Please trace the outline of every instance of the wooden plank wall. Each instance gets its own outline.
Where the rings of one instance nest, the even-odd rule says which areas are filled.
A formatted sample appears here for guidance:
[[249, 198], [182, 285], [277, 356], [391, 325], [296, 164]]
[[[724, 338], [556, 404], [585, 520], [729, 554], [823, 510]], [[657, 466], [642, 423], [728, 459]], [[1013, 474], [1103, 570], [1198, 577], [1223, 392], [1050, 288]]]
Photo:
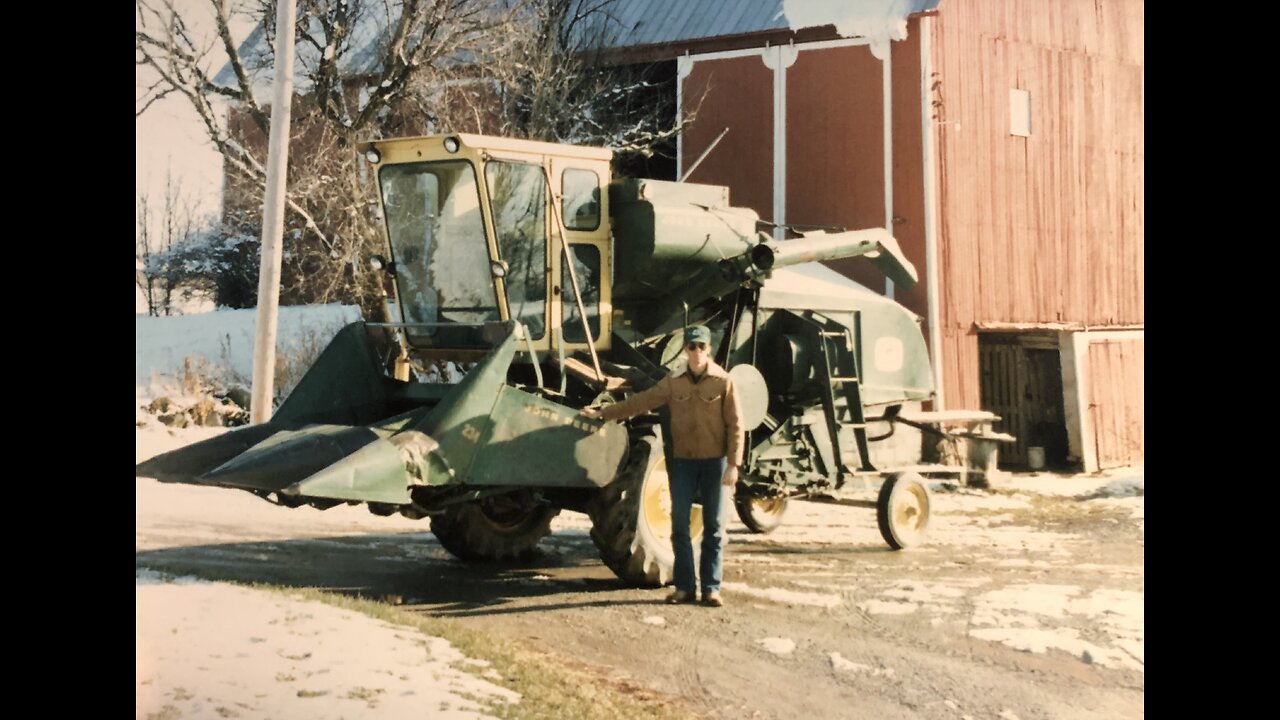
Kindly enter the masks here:
[[1088, 348], [1089, 388], [1089, 406], [1099, 467], [1104, 468], [1138, 464], [1144, 462], [1145, 444], [1144, 406], [1145, 402], [1145, 341], [1140, 339], [1091, 342]]
[[998, 414], [1002, 420], [995, 425], [995, 430], [1013, 434], [1017, 442], [1000, 447], [999, 454], [1000, 463], [1020, 465], [1026, 463], [1025, 419], [1023, 415], [1021, 379], [1022, 351], [1015, 343], [981, 343], [980, 347], [982, 374], [981, 408]]
[[1056, 335], [1013, 335], [997, 333], [984, 336], [979, 345], [981, 361], [981, 408], [995, 413], [1003, 419], [995, 425], [997, 430], [1012, 434], [1017, 440], [1000, 448], [999, 458], [1001, 466], [1023, 466], [1029, 463], [1028, 447], [1042, 447], [1049, 467], [1065, 466], [1068, 452], [1064, 412], [1063, 377]]
[[[1141, 325], [1144, 321], [1144, 1], [1131, 0], [1097, 3], [1092, 0], [952, 0], [942, 5], [934, 27], [933, 60], [938, 82], [934, 91], [938, 128], [942, 323], [946, 404], [952, 407], [976, 406], [979, 400], [977, 336], [973, 326], [980, 322], [1079, 323], [1091, 326]], [[1031, 137], [1016, 137], [1009, 134], [1009, 90], [1029, 90], [1032, 104]]]

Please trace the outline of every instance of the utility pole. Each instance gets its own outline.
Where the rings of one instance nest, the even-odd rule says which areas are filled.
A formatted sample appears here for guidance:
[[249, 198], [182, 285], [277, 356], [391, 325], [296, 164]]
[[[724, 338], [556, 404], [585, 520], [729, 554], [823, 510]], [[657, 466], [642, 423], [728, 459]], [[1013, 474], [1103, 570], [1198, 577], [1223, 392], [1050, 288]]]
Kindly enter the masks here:
[[277, 26], [274, 87], [274, 101], [272, 105], [266, 187], [264, 197], [260, 268], [251, 396], [251, 422], [255, 424], [265, 422], [271, 417], [274, 380], [275, 349], [277, 333], [280, 278], [282, 259], [282, 244], [294, 62], [296, 7], [293, 0], [280, 0], [277, 4]]

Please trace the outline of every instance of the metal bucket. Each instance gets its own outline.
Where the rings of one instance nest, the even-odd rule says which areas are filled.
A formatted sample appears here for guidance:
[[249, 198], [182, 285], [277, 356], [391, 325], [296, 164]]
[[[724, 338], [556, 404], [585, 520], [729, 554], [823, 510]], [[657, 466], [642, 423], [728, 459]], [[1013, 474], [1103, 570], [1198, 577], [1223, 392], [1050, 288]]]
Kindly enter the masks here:
[[1028, 465], [1033, 470], [1040, 470], [1045, 468], [1045, 448], [1040, 446], [1028, 446], [1027, 451]]

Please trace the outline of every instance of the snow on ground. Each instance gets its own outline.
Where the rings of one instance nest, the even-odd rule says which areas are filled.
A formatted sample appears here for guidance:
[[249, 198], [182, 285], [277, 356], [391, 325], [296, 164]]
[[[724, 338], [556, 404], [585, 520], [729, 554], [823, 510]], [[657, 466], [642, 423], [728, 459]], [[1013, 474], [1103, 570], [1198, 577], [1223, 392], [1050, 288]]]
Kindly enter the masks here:
[[757, 642], [767, 651], [775, 655], [783, 656], [791, 654], [795, 649], [796, 645], [795, 641], [789, 638], [773, 637], [758, 640]]
[[739, 582], [723, 582], [722, 586], [726, 591], [768, 600], [782, 604], [793, 605], [806, 605], [820, 607], [833, 608], [838, 606], [843, 602], [839, 594], [802, 592], [777, 588], [760, 588]]
[[170, 580], [145, 570], [136, 570], [136, 717], [306, 717], [315, 720], [376, 715], [380, 718], [486, 718], [487, 703], [519, 701], [519, 695], [454, 667], [467, 659], [447, 641], [317, 602], [225, 584]]
[[[1076, 655], [1086, 662], [1144, 671], [1144, 593], [1106, 588], [1085, 592], [1078, 586], [1025, 583], [1010, 584], [968, 597], [960, 584], [898, 582], [870, 600], [859, 603], [859, 608], [872, 615], [902, 615], [924, 610], [937, 616], [958, 613], [968, 613], [969, 636], [1005, 644], [1023, 651], [1043, 653], [1052, 647]], [[1082, 616], [1099, 624], [1105, 637], [1102, 644], [1081, 640], [1079, 631], [1071, 627], [1059, 627], [1071, 615]]]
[[1093, 495], [1118, 497], [1142, 494], [1144, 473], [1141, 468], [1121, 468], [1090, 474], [1069, 474], [1042, 472], [1013, 474], [999, 483], [1002, 489], [1011, 489], [1051, 496], [1086, 496]]
[[1022, 651], [1042, 654], [1051, 649], [1061, 650], [1081, 658], [1082, 662], [1107, 666], [1126, 667], [1137, 670], [1144, 670], [1140, 646], [1135, 656], [1128, 651], [1119, 648], [1111, 649], [1104, 648], [1080, 638], [1079, 631], [1073, 628], [1020, 628], [995, 627], [970, 629], [970, 635], [975, 638], [1001, 643]]
[[[850, 574], [827, 563], [794, 559], [789, 555], [735, 554], [734, 543], [746, 530], [734, 517], [729, 524], [728, 566], [746, 563], [765, 569], [782, 587], [727, 581], [722, 585], [729, 597], [742, 596], [789, 605], [804, 605], [831, 609], [852, 605], [871, 615], [891, 616], [919, 613], [966, 622], [973, 637], [1030, 652], [1066, 651], [1090, 663], [1143, 670], [1144, 626], [1144, 593], [1102, 588], [1087, 592], [1072, 585], [1002, 584], [995, 574], [941, 578], [928, 582], [894, 582], [878, 588], [873, 574], [883, 565], [865, 557], [857, 562], [867, 579], [862, 585], [848, 585]], [[930, 546], [970, 551], [966, 565], [1002, 570], [1065, 567], [1096, 572], [1099, 577], [1130, 578], [1144, 574], [1141, 567], [1077, 563], [1070, 550], [1085, 539], [1069, 533], [1049, 531], [1030, 523], [1035, 519], [999, 511], [1031, 511], [1035, 495], [1078, 498], [1082, 502], [1121, 506], [1141, 521], [1144, 501], [1141, 477], [1053, 475], [1051, 482], [1043, 473], [1035, 476], [1015, 475], [1010, 478], [1013, 495], [966, 489], [934, 493], [930, 535], [924, 548], [910, 550], [906, 556], [930, 552]], [[783, 525], [769, 536], [747, 536], [754, 546], [794, 547], [803, 544], [882, 547], [873, 514], [866, 510], [816, 502], [792, 502]], [[553, 523], [554, 539], [588, 543], [589, 519], [577, 513], [563, 512]], [[1100, 624], [1107, 637], [1086, 643], [1074, 629], [1055, 626], [1069, 615], [1085, 616]], [[844, 666], [832, 659], [835, 669], [869, 672]], [[850, 595], [865, 596], [869, 589], [873, 597], [851, 602]]]
[[839, 672], [845, 672], [870, 675], [874, 677], [892, 677], [896, 674], [892, 668], [886, 668], [874, 667], [870, 665], [854, 662], [845, 658], [838, 652], [832, 652], [828, 655], [833, 669]]
[[[186, 359], [193, 355], [212, 366], [222, 368], [241, 378], [251, 379], [256, 308], [168, 317], [135, 316], [135, 386], [147, 390], [154, 384], [167, 384], [166, 379], [180, 376]], [[340, 328], [361, 318], [358, 307], [332, 304], [321, 306], [286, 306], [279, 309], [277, 347], [280, 354], [301, 346], [319, 344], [322, 348]]]

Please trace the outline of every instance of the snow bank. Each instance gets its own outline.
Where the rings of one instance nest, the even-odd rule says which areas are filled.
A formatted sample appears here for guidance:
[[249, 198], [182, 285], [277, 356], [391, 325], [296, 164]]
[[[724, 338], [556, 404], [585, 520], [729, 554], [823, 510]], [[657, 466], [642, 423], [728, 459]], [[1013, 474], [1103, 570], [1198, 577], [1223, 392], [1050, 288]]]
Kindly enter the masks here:
[[[244, 309], [171, 317], [135, 316], [135, 381], [137, 387], [146, 387], [164, 376], [179, 377], [186, 357], [194, 355], [247, 379], [252, 376], [252, 358], [256, 309]], [[306, 344], [319, 343], [322, 347], [343, 326], [361, 319], [359, 307], [331, 304], [314, 306], [289, 306], [280, 308], [277, 346], [281, 352]]]

